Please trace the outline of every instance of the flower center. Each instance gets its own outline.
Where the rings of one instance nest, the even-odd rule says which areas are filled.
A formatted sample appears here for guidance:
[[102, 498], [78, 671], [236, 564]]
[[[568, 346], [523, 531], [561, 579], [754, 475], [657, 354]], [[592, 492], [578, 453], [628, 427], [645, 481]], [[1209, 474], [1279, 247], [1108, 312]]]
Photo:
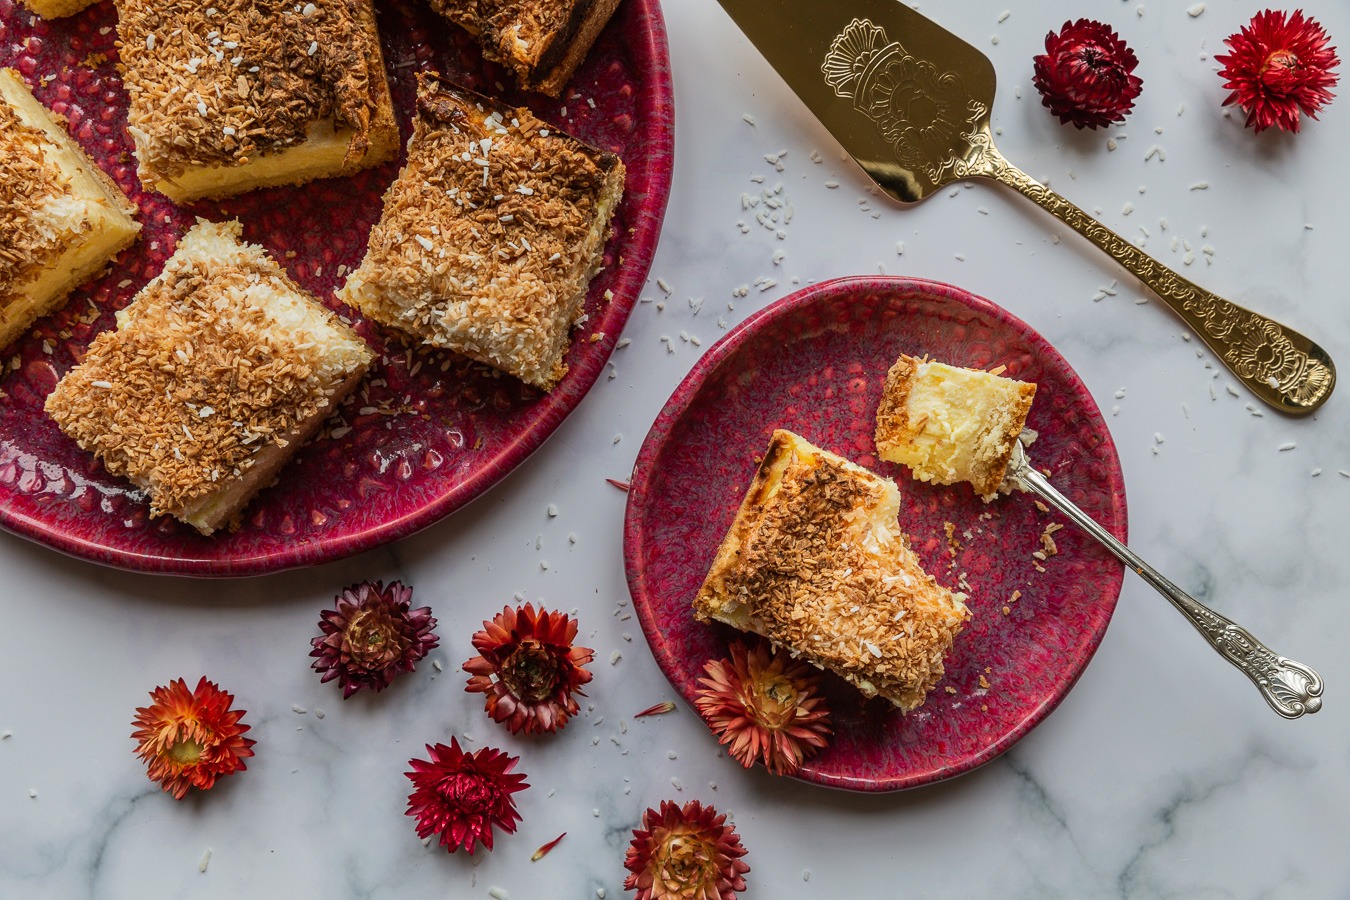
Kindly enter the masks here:
[[753, 707], [756, 720], [765, 728], [775, 730], [783, 729], [794, 720], [800, 701], [800, 692], [790, 679], [777, 674], [756, 684], [756, 695]]
[[457, 774], [446, 779], [441, 783], [439, 793], [446, 804], [464, 814], [489, 814], [495, 809], [499, 799], [499, 793], [494, 783], [489, 779], [473, 774]]
[[182, 765], [192, 765], [198, 762], [205, 748], [200, 744], [188, 738], [183, 738], [173, 743], [167, 750], [167, 756], [175, 762]]
[[401, 652], [392, 622], [388, 617], [371, 610], [365, 610], [358, 613], [350, 622], [345, 633], [346, 641], [352, 655], [366, 663], [383, 661], [391, 657], [397, 657]]
[[676, 835], [665, 841], [656, 857], [657, 871], [664, 882], [668, 892], [674, 889], [683, 889], [680, 894], [671, 896], [703, 897], [702, 888], [716, 883], [718, 873], [715, 860], [707, 841], [691, 835]]
[[535, 640], [525, 640], [518, 645], [505, 660], [500, 669], [500, 677], [510, 691], [519, 698], [529, 703], [539, 703], [553, 695], [560, 680], [559, 667], [555, 659], [556, 655], [550, 648]]

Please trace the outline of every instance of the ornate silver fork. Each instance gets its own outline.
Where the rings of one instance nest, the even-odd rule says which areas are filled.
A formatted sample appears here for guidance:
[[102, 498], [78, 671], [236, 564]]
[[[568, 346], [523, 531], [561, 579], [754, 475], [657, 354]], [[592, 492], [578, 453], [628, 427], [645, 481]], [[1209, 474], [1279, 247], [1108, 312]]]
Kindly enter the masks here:
[[1276, 654], [1244, 628], [1195, 600], [1162, 575], [1059, 492], [1046, 477], [1032, 466], [1021, 442], [1017, 440], [1005, 481], [1034, 493], [1078, 525], [1165, 597], [1183, 614], [1217, 652], [1250, 678], [1272, 708], [1288, 720], [1317, 712], [1322, 706], [1323, 680], [1311, 667]]

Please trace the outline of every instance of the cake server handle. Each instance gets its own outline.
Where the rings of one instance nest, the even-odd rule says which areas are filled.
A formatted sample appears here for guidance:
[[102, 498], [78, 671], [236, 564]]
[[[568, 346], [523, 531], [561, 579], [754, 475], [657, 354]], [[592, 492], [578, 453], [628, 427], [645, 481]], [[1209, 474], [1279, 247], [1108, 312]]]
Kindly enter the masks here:
[[1079, 207], [1014, 166], [990, 142], [969, 174], [992, 179], [1021, 193], [1107, 253], [1144, 284], [1193, 330], [1256, 397], [1285, 413], [1305, 415], [1315, 411], [1330, 396], [1336, 381], [1335, 366], [1328, 353], [1314, 341], [1274, 320], [1233, 303], [1189, 281], [1093, 218]]
[[1032, 467], [1019, 440], [1015, 448], [1007, 480], [1037, 494], [1083, 529], [1170, 601], [1223, 657], [1249, 677], [1272, 708], [1284, 718], [1291, 719], [1317, 712], [1322, 706], [1323, 680], [1311, 667], [1276, 654], [1245, 629], [1195, 600], [1162, 575], [1064, 496], [1038, 471]]

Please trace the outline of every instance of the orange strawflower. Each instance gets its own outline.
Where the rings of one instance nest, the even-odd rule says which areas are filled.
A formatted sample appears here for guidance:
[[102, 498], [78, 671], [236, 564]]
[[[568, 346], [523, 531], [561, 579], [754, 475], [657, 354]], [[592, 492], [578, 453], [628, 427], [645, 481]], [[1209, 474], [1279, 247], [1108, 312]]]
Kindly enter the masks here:
[[731, 660], [714, 660], [705, 664], [706, 676], [701, 678], [695, 705], [732, 756], [748, 768], [759, 759], [771, 773], [790, 775], [799, 770], [805, 758], [825, 746], [830, 733], [829, 712], [819, 691], [819, 678], [807, 665], [760, 644], [749, 649], [737, 640], [730, 645]]
[[714, 807], [692, 800], [681, 807], [670, 801], [662, 801], [659, 810], [647, 809], [626, 853], [624, 864], [631, 874], [625, 880], [624, 889], [637, 891], [635, 900], [735, 900], [736, 893], [746, 890], [744, 875], [751, 868], [741, 860], [746, 851], [736, 831]]
[[177, 799], [182, 799], [191, 787], [209, 791], [218, 777], [246, 769], [243, 759], [253, 756], [254, 740], [241, 736], [251, 728], [240, 721], [246, 711], [229, 709], [235, 698], [202, 676], [194, 691], [189, 691], [183, 679], [176, 679], [167, 686], [156, 687], [151, 693], [152, 706], [137, 708], [132, 737], [138, 741], [137, 753], [147, 764], [149, 777]]

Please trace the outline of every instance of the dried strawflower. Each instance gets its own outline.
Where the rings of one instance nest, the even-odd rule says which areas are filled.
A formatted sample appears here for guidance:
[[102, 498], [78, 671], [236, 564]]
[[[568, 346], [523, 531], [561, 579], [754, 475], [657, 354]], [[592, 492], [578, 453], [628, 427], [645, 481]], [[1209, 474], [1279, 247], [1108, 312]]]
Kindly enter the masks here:
[[429, 607], [410, 609], [412, 589], [395, 580], [386, 588], [381, 582], [354, 584], [336, 598], [336, 609], [322, 611], [319, 623], [321, 634], [310, 641], [314, 648], [309, 655], [317, 658], [312, 667], [322, 673], [321, 683], [339, 679], [345, 700], [363, 688], [379, 692], [388, 687], [398, 673], [414, 671], [416, 663], [439, 643], [432, 631], [437, 625]]
[[1080, 19], [1075, 22], [1066, 22], [1059, 33], [1051, 32], [1046, 35], [1045, 53], [1034, 58], [1034, 83], [1041, 95], [1043, 104], [1065, 124], [1071, 123], [1078, 128], [1099, 128], [1124, 121], [1142, 89], [1142, 79], [1132, 74], [1138, 62], [1134, 53], [1107, 24], [1087, 19]]
[[1318, 111], [1334, 97], [1330, 90], [1338, 81], [1337, 67], [1339, 60], [1322, 25], [1299, 10], [1291, 14], [1267, 9], [1256, 14], [1247, 26], [1224, 40], [1232, 52], [1226, 55], [1216, 54], [1215, 59], [1225, 67], [1218, 72], [1230, 93], [1223, 105], [1239, 104], [1247, 113], [1246, 125], [1259, 132], [1273, 126], [1292, 132], [1299, 132], [1302, 113], [1316, 119]]
[[524, 774], [512, 774], [511, 770], [520, 759], [493, 748], [484, 747], [472, 753], [465, 753], [452, 736], [450, 747], [443, 744], [426, 745], [430, 760], [413, 759], [408, 762], [414, 770], [405, 773], [416, 789], [408, 796], [407, 815], [417, 817], [417, 833], [422, 839], [439, 833], [439, 843], [453, 853], [462, 847], [472, 856], [477, 841], [490, 851], [493, 846], [493, 825], [513, 834], [520, 819], [511, 795], [528, 787]]
[[819, 677], [807, 665], [760, 644], [749, 649], [737, 640], [730, 645], [730, 660], [712, 660], [705, 664], [706, 677], [701, 677], [695, 705], [732, 756], [749, 769], [758, 759], [772, 773], [790, 775], [798, 771], [804, 759], [826, 745], [830, 732], [829, 711], [819, 691]]
[[733, 827], [711, 806], [704, 807], [698, 800], [692, 800], [681, 807], [670, 801], [661, 801], [660, 810], [647, 809], [626, 853], [624, 864], [631, 874], [625, 880], [624, 889], [636, 891], [636, 900], [734, 900], [735, 893], [747, 890], [743, 875], [751, 868], [741, 860], [746, 851]]
[[191, 787], [209, 791], [219, 777], [247, 769], [243, 759], [253, 756], [254, 741], [242, 736], [251, 727], [240, 723], [246, 711], [229, 709], [235, 697], [203, 677], [191, 692], [182, 678], [151, 690], [152, 705], [136, 709], [132, 738], [138, 741], [137, 754], [147, 764], [149, 777], [177, 799], [183, 799]]
[[528, 603], [517, 609], [507, 607], [490, 621], [483, 621], [484, 629], [473, 635], [472, 642], [479, 655], [465, 662], [462, 668], [471, 675], [465, 691], [486, 693], [485, 709], [495, 721], [505, 723], [512, 733], [536, 734], [557, 731], [579, 710], [573, 695], [585, 696], [580, 687], [592, 680], [592, 674], [583, 667], [594, 659], [592, 649], [572, 645], [578, 630], [577, 622], [563, 613], [535, 609]]

